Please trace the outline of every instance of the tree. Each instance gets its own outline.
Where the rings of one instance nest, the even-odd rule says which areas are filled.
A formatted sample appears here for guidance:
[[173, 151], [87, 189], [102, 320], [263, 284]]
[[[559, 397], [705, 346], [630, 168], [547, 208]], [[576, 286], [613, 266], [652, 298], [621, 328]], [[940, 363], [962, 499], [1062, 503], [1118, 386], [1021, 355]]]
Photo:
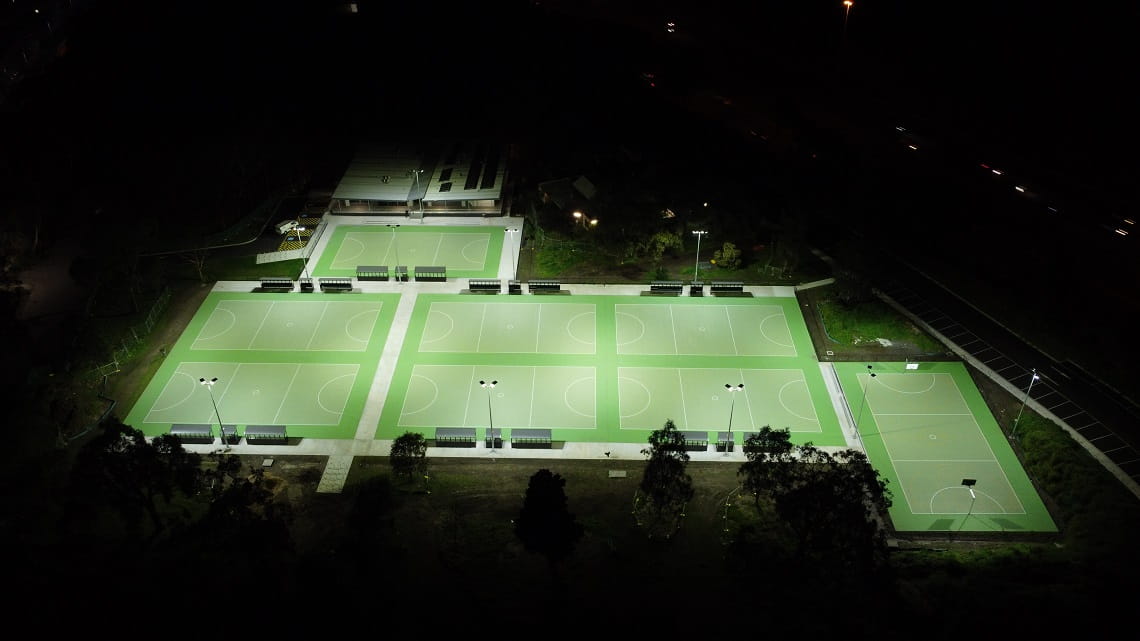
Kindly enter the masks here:
[[395, 439], [390, 452], [389, 459], [394, 475], [405, 479], [410, 482], [415, 477], [427, 478], [427, 461], [426, 457], [427, 443], [423, 435], [409, 431]]
[[176, 496], [195, 496], [202, 480], [199, 455], [185, 451], [176, 436], [162, 435], [149, 442], [142, 432], [115, 420], [104, 423], [103, 431], [80, 450], [73, 468], [70, 483], [73, 506], [89, 512], [103, 505], [113, 508], [121, 515], [128, 530], [137, 533], [141, 530], [143, 514], [149, 517], [149, 538], [154, 539], [166, 529], [170, 521], [180, 517], [180, 513], [170, 508]]
[[206, 281], [204, 270], [206, 262], [209, 256], [209, 250], [205, 249], [197, 249], [192, 251], [180, 254], [181, 258], [193, 266], [199, 278], [200, 282], [205, 283]]
[[741, 262], [741, 253], [734, 243], [728, 242], [724, 242], [722, 249], [714, 251], [713, 263], [722, 268], [732, 270], [739, 269]]
[[773, 430], [770, 426], [763, 426], [756, 433], [750, 434], [743, 444], [743, 451], [747, 459], [746, 463], [742, 464], [738, 472], [738, 476], [744, 476], [743, 487], [754, 496], [755, 502], [759, 505], [760, 501], [773, 487], [773, 478], [774, 464], [791, 461], [794, 446], [790, 443], [790, 429]]
[[787, 430], [767, 431], [763, 437], [750, 438], [744, 448], [749, 461], [741, 467], [740, 474], [745, 476], [745, 486], [758, 494], [757, 503], [763, 498], [770, 502], [776, 515], [785, 523], [794, 543], [794, 553], [802, 561], [816, 561], [823, 577], [833, 583], [867, 577], [885, 567], [887, 558], [886, 532], [879, 519], [891, 504], [891, 495], [884, 481], [861, 452], [846, 449], [833, 455], [808, 444], [792, 448], [786, 443]]
[[667, 538], [675, 531], [686, 504], [693, 496], [692, 480], [685, 470], [690, 458], [685, 448], [684, 435], [677, 429], [672, 419], [668, 419], [662, 430], [656, 430], [651, 433], [648, 440], [649, 446], [641, 451], [648, 459], [639, 488], [641, 494], [635, 504], [635, 515], [639, 524], [647, 529], [651, 537], [661, 535]]
[[567, 498], [564, 491], [565, 479], [546, 469], [539, 469], [530, 479], [522, 508], [515, 522], [515, 532], [526, 550], [545, 556], [553, 574], [558, 563], [568, 557], [583, 534], [583, 528], [567, 508]]

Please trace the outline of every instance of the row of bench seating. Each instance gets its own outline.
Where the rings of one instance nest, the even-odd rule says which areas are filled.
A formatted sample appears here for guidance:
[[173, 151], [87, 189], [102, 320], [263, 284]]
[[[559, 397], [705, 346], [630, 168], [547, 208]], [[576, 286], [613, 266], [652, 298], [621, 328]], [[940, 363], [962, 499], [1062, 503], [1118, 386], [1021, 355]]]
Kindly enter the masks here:
[[[237, 444], [243, 436], [248, 444], [279, 444], [283, 445], [289, 443], [285, 425], [247, 425], [243, 433], [239, 435], [235, 425], [222, 425], [221, 432], [224, 443]], [[212, 444], [215, 438], [211, 424], [173, 424], [169, 433], [175, 436], [184, 444]]]
[[[538, 428], [512, 428], [510, 439], [512, 449], [550, 449], [553, 445], [551, 430]], [[436, 447], [456, 447], [475, 448], [477, 441], [476, 428], [456, 428], [440, 427], [435, 430], [434, 438]], [[501, 431], [496, 429], [493, 445], [490, 437], [485, 438], [485, 444], [489, 447], [501, 448], [503, 440]]]
[[[388, 281], [390, 278], [397, 281], [408, 281], [408, 267], [403, 265], [396, 265], [391, 272], [387, 265], [374, 266], [366, 265], [356, 266], [356, 279], [363, 281]], [[446, 266], [415, 266], [413, 270], [414, 278], [419, 281], [447, 281]]]
[[[468, 291], [474, 293], [499, 293], [502, 289], [502, 279], [468, 279]], [[531, 293], [542, 293], [554, 291], [560, 291], [560, 283], [556, 281], [536, 281], [529, 281]], [[508, 294], [522, 294], [522, 282], [515, 280], [508, 280]]]
[[[288, 278], [272, 277], [261, 277], [258, 291], [267, 292], [289, 292], [294, 291], [294, 281]], [[351, 291], [354, 285], [351, 278], [330, 277], [317, 279], [321, 291]], [[296, 283], [297, 288], [303, 292], [314, 292], [313, 278], [300, 278]]]

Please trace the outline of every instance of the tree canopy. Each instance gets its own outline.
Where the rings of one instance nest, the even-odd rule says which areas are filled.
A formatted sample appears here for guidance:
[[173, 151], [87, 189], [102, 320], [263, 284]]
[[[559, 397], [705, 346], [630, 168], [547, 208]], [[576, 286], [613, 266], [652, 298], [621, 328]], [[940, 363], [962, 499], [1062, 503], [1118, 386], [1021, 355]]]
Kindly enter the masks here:
[[564, 490], [565, 479], [547, 469], [540, 469], [530, 478], [523, 505], [515, 522], [515, 533], [528, 551], [543, 555], [553, 569], [559, 562], [568, 557], [583, 534], [584, 529], [567, 507], [567, 498]]

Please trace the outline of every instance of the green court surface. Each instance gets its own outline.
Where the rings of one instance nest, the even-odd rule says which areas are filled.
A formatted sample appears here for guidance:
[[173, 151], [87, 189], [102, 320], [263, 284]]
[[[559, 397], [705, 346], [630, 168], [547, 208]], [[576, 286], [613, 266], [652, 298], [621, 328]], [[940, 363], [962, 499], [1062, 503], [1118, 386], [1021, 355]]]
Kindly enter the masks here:
[[[353, 438], [398, 301], [398, 294], [260, 294], [214, 292], [208, 296], [126, 418], [127, 423], [151, 436], [166, 433], [174, 423], [216, 424], [218, 414], [224, 423], [237, 425], [240, 435], [246, 425], [286, 425], [290, 437]], [[199, 384], [199, 378], [219, 379], [211, 389]]]
[[335, 228], [324, 251], [311, 271], [315, 277], [355, 277], [357, 266], [388, 266], [390, 270], [399, 265], [409, 266], [409, 271], [416, 266], [445, 266], [449, 278], [491, 278], [496, 277], [505, 233], [504, 228], [491, 226], [418, 226], [405, 224], [397, 228], [380, 225], [342, 225]]
[[[736, 442], [742, 442], [742, 434], [767, 425], [790, 428], [796, 441], [836, 446], [845, 444], [803, 321], [794, 298], [669, 299], [596, 296], [550, 297], [476, 297], [468, 295], [419, 295], [377, 430], [377, 438], [393, 438], [406, 431], [418, 431], [431, 438], [436, 427], [487, 427], [490, 422], [508, 439], [512, 428], [550, 428], [555, 441], [644, 443], [649, 433], [672, 419], [681, 430], [708, 431], [710, 442], [729, 427], [730, 412]], [[733, 400], [725, 385], [746, 384]], [[499, 381], [492, 390], [480, 387], [480, 380]]]
[[[870, 370], [863, 363], [836, 363], [835, 368], [870, 461], [889, 482], [895, 501], [889, 512], [895, 528], [901, 531], [975, 531], [1054, 532], [1058, 529], [962, 363], [920, 363], [917, 370], [906, 370], [904, 363], [874, 363]], [[963, 479], [976, 479], [972, 496], [969, 488], [963, 485]]]

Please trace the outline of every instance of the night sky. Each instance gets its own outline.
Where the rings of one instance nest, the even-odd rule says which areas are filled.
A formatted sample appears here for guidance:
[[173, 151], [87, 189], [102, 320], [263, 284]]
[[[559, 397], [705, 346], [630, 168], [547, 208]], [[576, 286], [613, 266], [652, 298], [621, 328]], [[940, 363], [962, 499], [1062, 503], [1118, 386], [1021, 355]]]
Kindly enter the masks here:
[[[1129, 255], [1136, 238], [1109, 246], [1112, 225], [1137, 212], [1134, 188], [1138, 101], [1132, 89], [1139, 39], [1130, 36], [1140, 9], [1115, 5], [1088, 9], [1022, 0], [948, 3], [907, 0], [856, 0], [843, 38], [844, 9], [838, 0], [732, 2], [721, 0], [694, 2], [631, 0], [534, 0], [435, 6], [428, 3], [359, 2], [360, 14], [348, 15], [346, 2], [173, 2], [145, 4], [93, 0], [59, 30], [67, 35], [66, 53], [1, 102], [8, 166], [18, 167], [21, 148], [47, 157], [40, 165], [50, 166], [52, 150], [103, 172], [120, 146], [126, 156], [138, 141], [176, 155], [186, 140], [227, 140], [235, 132], [258, 130], [263, 138], [334, 141], [337, 153], [363, 139], [413, 140], [492, 136], [516, 142], [564, 145], [571, 141], [617, 142], [667, 138], [683, 125], [669, 107], [641, 89], [640, 72], [657, 71], [663, 91], [783, 100], [788, 114], [809, 103], [841, 118], [820, 126], [825, 138], [839, 139], [841, 130], [901, 125], [962, 163], [991, 162], [1060, 197], [1071, 222], [1087, 221], [1096, 239], [1091, 245], [1048, 245], [1077, 257], [1115, 255], [1109, 269], [1137, 272], [1121, 289], [1134, 291], [1140, 283], [1140, 262]], [[129, 168], [82, 187], [89, 190], [131, 190]], [[1056, 224], [1026, 226], [1021, 222], [992, 232], [1020, 242]], [[665, 34], [667, 21], [677, 22], [676, 34]], [[859, 215], [890, 218], [885, 209]]]

